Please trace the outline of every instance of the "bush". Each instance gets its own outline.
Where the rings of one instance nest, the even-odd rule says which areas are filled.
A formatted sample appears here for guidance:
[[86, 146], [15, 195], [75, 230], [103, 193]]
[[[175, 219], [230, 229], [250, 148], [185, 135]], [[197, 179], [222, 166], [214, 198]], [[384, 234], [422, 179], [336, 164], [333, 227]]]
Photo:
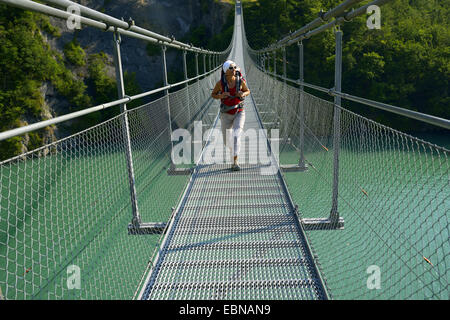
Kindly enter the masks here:
[[84, 66], [86, 63], [86, 55], [84, 51], [75, 39], [70, 42], [67, 43], [64, 47], [64, 54], [67, 60], [72, 64], [76, 66]]
[[[47, 17], [42, 15], [3, 5], [0, 5], [0, 61], [0, 132], [20, 126], [22, 117], [26, 116], [34, 118], [38, 121], [42, 119], [42, 112], [44, 101], [40, 89], [43, 82], [51, 82], [59, 93], [68, 99], [73, 106], [77, 107], [90, 105], [90, 99], [85, 93], [86, 87], [82, 80], [76, 80], [71, 71], [65, 67], [63, 58], [58, 54], [50, 49], [49, 45], [45, 42], [41, 34], [41, 29], [57, 37], [58, 33], [57, 28], [52, 27]], [[0, 143], [0, 159], [5, 159], [18, 154], [22, 148], [23, 137], [16, 137]], [[28, 149], [37, 147], [43, 142], [40, 136], [43, 132], [31, 134]], [[68, 51], [78, 52], [74, 57], [78, 58], [81, 54], [76, 46], [68, 47]]]

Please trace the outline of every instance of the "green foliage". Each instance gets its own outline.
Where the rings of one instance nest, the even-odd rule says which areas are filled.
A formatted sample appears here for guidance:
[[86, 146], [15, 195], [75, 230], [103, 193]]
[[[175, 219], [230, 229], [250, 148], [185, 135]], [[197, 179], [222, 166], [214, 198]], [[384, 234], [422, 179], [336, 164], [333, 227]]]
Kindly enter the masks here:
[[0, 160], [3, 160], [8, 159], [17, 155], [21, 153], [22, 147], [22, 138], [20, 137], [14, 137], [0, 142]]
[[49, 17], [42, 15], [36, 15], [36, 21], [42, 30], [54, 37], [60, 37], [61, 35], [60, 31], [57, 27], [53, 26], [50, 22]]
[[[40, 30], [43, 30], [54, 37], [59, 35], [58, 29], [52, 26], [47, 18], [39, 14], [0, 5], [0, 44], [0, 103], [0, 131], [4, 131], [21, 125], [24, 115], [38, 120], [42, 119], [44, 100], [39, 89], [45, 81], [51, 83], [61, 95], [67, 98], [73, 106], [90, 105], [89, 97], [84, 94], [86, 87], [82, 81], [75, 79], [72, 73], [64, 66], [64, 62], [61, 56], [52, 50], [44, 40]], [[18, 137], [0, 143], [0, 159], [4, 159], [18, 153], [21, 149], [21, 142], [24, 138]], [[33, 147], [39, 144], [40, 138], [35, 134], [30, 140], [29, 147]]]
[[[50, 48], [42, 35], [43, 30], [47, 35], [56, 37], [60, 35], [58, 29], [50, 24], [49, 17], [0, 4], [0, 132], [21, 126], [25, 117], [36, 121], [43, 120], [43, 107], [45, 102], [40, 89], [43, 83], [51, 83], [59, 95], [67, 99], [70, 104], [70, 112], [76, 111], [117, 99], [117, 90], [115, 78], [108, 75], [107, 70], [110, 65], [107, 56], [103, 53], [93, 54], [88, 57], [75, 38], [64, 46], [64, 57]], [[69, 130], [74, 133], [105, 120], [119, 112], [117, 107], [88, 115], [72, 122]], [[6, 159], [21, 153], [26, 140], [22, 137], [17, 137], [0, 142], [0, 160]], [[127, 95], [133, 95], [141, 92], [134, 73], [125, 72], [124, 77]], [[44, 142], [43, 136], [46, 130], [28, 133], [26, 149], [31, 150], [41, 146]], [[83, 71], [76, 77], [68, 67], [78, 67], [85, 66], [88, 62], [86, 79]], [[137, 106], [139, 101], [128, 104], [130, 108]]]
[[206, 48], [208, 45], [208, 39], [210, 38], [207, 29], [205, 25], [201, 25], [190, 29], [189, 34], [189, 43], [192, 43], [194, 46]]
[[[131, 72], [125, 71], [124, 73], [124, 77], [125, 91], [128, 96], [131, 96], [136, 95], [142, 93], [142, 89], [139, 85], [136, 79], [136, 74], [135, 72]], [[141, 105], [142, 105], [142, 101], [139, 99], [126, 104], [128, 109], [132, 109]]]
[[117, 98], [117, 92], [115, 79], [109, 76], [106, 71], [106, 67], [108, 63], [108, 59], [105, 53], [101, 52], [101, 53], [91, 55], [89, 58], [89, 64], [88, 71], [89, 75], [88, 80], [94, 89], [94, 103], [96, 105], [111, 101], [113, 97]]
[[182, 42], [191, 43], [195, 46], [200, 47], [207, 48], [214, 51], [222, 51], [226, 49], [230, 43], [233, 32], [234, 24], [234, 10], [230, 9], [228, 13], [226, 20], [222, 28], [220, 33], [214, 34], [210, 33], [205, 25], [192, 25], [190, 30], [181, 40]]
[[64, 54], [67, 60], [72, 64], [76, 66], [84, 66], [86, 63], [86, 54], [77, 41], [75, 37], [73, 40], [67, 43], [64, 47]]
[[36, 132], [30, 132], [28, 135], [30, 140], [28, 145], [28, 149], [31, 150], [41, 147], [43, 144], [43, 140], [40, 134]]
[[[192, 25], [190, 31], [180, 40], [181, 42], [190, 43], [197, 47], [202, 47], [214, 51], [223, 51], [229, 46], [233, 32], [234, 24], [234, 10], [231, 8], [228, 13], [226, 20], [220, 32], [216, 34], [211, 34], [208, 30], [205, 25]], [[189, 78], [195, 75], [195, 54], [187, 54], [187, 65]], [[202, 56], [199, 56], [199, 70], [202, 74], [203, 68], [203, 60]]]
[[[381, 7], [381, 19], [382, 25], [380, 30], [369, 30], [366, 25], [367, 14], [343, 25], [344, 42], [343, 53], [343, 91], [352, 94], [445, 118], [450, 118], [450, 99], [448, 93], [450, 74], [450, 8], [449, 1], [427, 0], [397, 0]], [[281, 1], [259, 0], [250, 2], [244, 1], [244, 10], [245, 26], [249, 43], [252, 48], [259, 49], [265, 47], [316, 18], [320, 9], [327, 10], [339, 4], [342, 0], [285, 0]], [[330, 30], [304, 41], [305, 49], [305, 81], [327, 87], [334, 87], [334, 32]], [[359, 113], [404, 131], [424, 130], [432, 128], [425, 125], [414, 123], [381, 111], [355, 105], [350, 103], [349, 108]], [[294, 45], [287, 49], [288, 77], [298, 78], [298, 48]], [[282, 70], [281, 59], [278, 59], [277, 70]], [[281, 57], [281, 52], [277, 52], [277, 57]]]
[[[88, 85], [88, 90], [92, 98], [92, 105], [98, 105], [118, 99], [117, 83], [114, 77], [108, 75], [107, 70], [111, 63], [105, 53], [102, 52], [90, 55], [88, 59], [88, 77], [86, 81]], [[118, 106], [107, 109], [84, 116], [71, 125], [70, 129], [73, 133], [83, 130], [99, 123], [119, 114], [120, 110]], [[125, 70], [124, 75], [125, 91], [127, 95], [131, 96], [143, 92], [137, 82], [135, 73], [130, 73]], [[134, 101], [126, 105], [129, 110], [140, 105], [140, 101]]]
[[228, 14], [225, 22], [220, 33], [212, 35], [206, 48], [217, 51], [222, 51], [226, 49], [229, 45], [233, 34], [234, 24], [234, 10], [230, 10]]

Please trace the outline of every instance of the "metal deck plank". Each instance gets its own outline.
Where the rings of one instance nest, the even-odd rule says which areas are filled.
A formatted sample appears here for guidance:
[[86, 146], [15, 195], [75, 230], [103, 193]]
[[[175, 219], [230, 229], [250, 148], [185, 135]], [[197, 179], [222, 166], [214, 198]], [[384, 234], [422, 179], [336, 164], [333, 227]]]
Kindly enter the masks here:
[[[326, 293], [314, 262], [279, 169], [272, 175], [261, 175], [261, 170], [267, 168], [268, 164], [243, 164], [240, 172], [230, 172], [230, 162], [219, 164], [208, 164], [200, 160], [195, 169], [190, 182], [173, 217], [152, 269], [145, 282], [140, 298], [147, 299], [326, 299]], [[262, 123], [257, 112], [253, 99], [250, 97], [245, 100], [246, 120], [244, 129], [262, 129]], [[240, 18], [236, 20], [237, 36], [235, 40], [235, 56], [231, 58], [244, 70]], [[246, 146], [240, 159], [255, 155], [256, 148]], [[205, 145], [204, 153], [217, 145], [209, 143]], [[215, 128], [220, 129], [220, 122], [216, 117]], [[227, 161], [232, 160], [228, 154]]]

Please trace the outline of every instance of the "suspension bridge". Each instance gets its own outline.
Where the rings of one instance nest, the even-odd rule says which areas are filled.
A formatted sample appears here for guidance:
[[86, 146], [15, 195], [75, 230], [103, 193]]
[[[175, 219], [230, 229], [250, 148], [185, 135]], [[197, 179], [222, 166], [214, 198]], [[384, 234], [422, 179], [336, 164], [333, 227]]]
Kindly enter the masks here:
[[[450, 121], [341, 92], [343, 32], [337, 27], [364, 13], [369, 5], [383, 5], [389, 1], [377, 0], [351, 11], [360, 1], [346, 1], [264, 50], [254, 50], [248, 45], [245, 29], [245, 15], [240, 1], [236, 1], [234, 31], [229, 47], [224, 52], [214, 52], [182, 43], [67, 0], [28, 1], [0, 0], [0, 2], [64, 19], [74, 18], [67, 8], [77, 5], [81, 24], [112, 33], [119, 100], [1, 133], [0, 141], [119, 105], [121, 114], [81, 132], [0, 163], [0, 286], [2, 299], [401, 299], [448, 299], [449, 232], [449, 170], [447, 149], [371, 121], [345, 108], [345, 101], [353, 101], [449, 129]], [[244, 103], [246, 121], [244, 131], [262, 132], [257, 145], [244, 142], [240, 172], [230, 171], [231, 157], [220, 136], [214, 135], [221, 130], [219, 104], [211, 98], [211, 90], [219, 79], [222, 62], [229, 58], [239, 65], [251, 91]], [[125, 95], [121, 55], [121, 37], [132, 37], [161, 46], [164, 86], [135, 96]], [[334, 89], [323, 88], [303, 81], [303, 41], [334, 27], [336, 44]], [[192, 166], [173, 163], [174, 133], [177, 129], [200, 132], [200, 138], [190, 141], [195, 149]], [[183, 51], [184, 82], [168, 84], [166, 51], [168, 47]], [[295, 44], [299, 50], [299, 79], [287, 79], [285, 47]], [[127, 109], [127, 103], [162, 92], [162, 97], [136, 108]], [[268, 67], [277, 50], [283, 51], [283, 74]], [[326, 93], [335, 98], [330, 102], [306, 92], [305, 87]], [[189, 78], [186, 55], [195, 55], [195, 75]], [[211, 163], [210, 156], [219, 153], [226, 155], [224, 163]], [[378, 270], [380, 279], [374, 279], [373, 270]], [[203, 59], [201, 74], [199, 66], [200, 55]], [[266, 161], [258, 159], [262, 152]]]

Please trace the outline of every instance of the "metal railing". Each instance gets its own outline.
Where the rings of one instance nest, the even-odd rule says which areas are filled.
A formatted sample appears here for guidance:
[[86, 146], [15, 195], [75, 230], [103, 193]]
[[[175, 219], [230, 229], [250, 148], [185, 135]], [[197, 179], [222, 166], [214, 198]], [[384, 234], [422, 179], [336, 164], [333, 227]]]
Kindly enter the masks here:
[[[189, 45], [136, 26], [132, 20], [126, 22], [70, 1], [62, 0], [51, 0], [43, 2], [63, 7], [65, 11], [28, 0], [0, 0], [1, 3], [65, 19], [73, 18], [74, 14], [70, 12], [71, 6], [76, 6], [81, 14], [77, 16], [81, 24], [101, 29], [105, 31], [113, 32], [114, 38], [114, 57], [118, 90], [118, 100], [96, 106], [83, 110], [0, 133], [0, 141], [66, 121], [75, 119], [85, 115], [115, 106], [120, 105], [121, 113], [125, 113], [123, 124], [126, 141], [130, 140], [129, 134], [128, 121], [126, 114], [127, 109], [126, 103], [164, 91], [165, 96], [168, 97], [169, 89], [174, 88], [214, 73], [220, 68], [219, 61], [224, 60], [231, 50], [231, 41], [227, 49], [221, 52], [217, 52], [206, 50]], [[144, 40], [161, 46], [163, 66], [162, 70], [164, 83], [163, 87], [136, 95], [131, 97], [126, 95], [123, 76], [120, 45], [122, 35]], [[192, 78], [187, 78], [187, 69], [185, 69], [185, 80], [174, 84], [169, 84], [167, 76], [166, 47], [171, 47], [182, 51], [195, 53], [196, 61], [196, 76]], [[130, 147], [128, 142], [127, 147], [127, 162], [129, 174], [129, 181], [133, 212], [133, 216], [131, 228], [140, 229], [143, 224], [140, 217], [136, 198], [136, 192], [134, 184], [134, 178], [133, 161]], [[203, 54], [203, 74], [198, 73], [198, 54]], [[166, 105], [169, 111], [169, 126], [171, 131], [170, 105]], [[209, 58], [209, 70], [207, 70], [206, 59], [207, 54]], [[186, 54], [183, 54], [183, 65], [186, 66]], [[215, 57], [214, 62], [210, 57]]]
[[[227, 49], [219, 52], [207, 50], [183, 43], [139, 27], [132, 21], [126, 22], [69, 1], [45, 1], [46, 3], [63, 7], [66, 11], [43, 4], [26, 0], [0, 0], [0, 4], [5, 4], [63, 19], [74, 18], [69, 8], [76, 5], [80, 13], [77, 17], [82, 25], [93, 27], [113, 34], [114, 54], [118, 99], [82, 110], [0, 133], [0, 141], [21, 135], [116, 106], [120, 106], [120, 114], [112, 119], [69, 137], [7, 160], [0, 163], [0, 190], [2, 221], [8, 221], [16, 216], [19, 225], [28, 226], [27, 215], [32, 215], [36, 225], [47, 228], [41, 220], [41, 210], [48, 211], [46, 206], [36, 212], [23, 209], [25, 217], [20, 219], [21, 206], [16, 203], [15, 207], [10, 207], [9, 201], [13, 201], [2, 192], [12, 192], [17, 176], [10, 176], [10, 172], [23, 166], [32, 167], [37, 176], [33, 174], [27, 182], [18, 186], [30, 203], [44, 201], [40, 194], [30, 194], [25, 190], [27, 186], [35, 185], [40, 176], [53, 169], [46, 164], [55, 161], [55, 170], [63, 170], [69, 165], [77, 163], [82, 167], [88, 160], [78, 156], [73, 159], [62, 160], [65, 151], [76, 154], [86, 152], [90, 154], [103, 153], [111, 158], [114, 168], [105, 168], [105, 183], [112, 183], [107, 188], [116, 187], [118, 192], [110, 190], [111, 196], [115, 197], [124, 192], [116, 182], [119, 178], [117, 170], [121, 166], [120, 153], [124, 150], [129, 193], [127, 202], [122, 195], [121, 205], [111, 198], [101, 205], [95, 200], [92, 210], [97, 212], [98, 219], [108, 219], [105, 215], [116, 205], [115, 219], [122, 219], [125, 207], [129, 204], [132, 214], [127, 233], [132, 234], [157, 234], [164, 230], [167, 214], [149, 214], [148, 200], [141, 195], [149, 186], [143, 184], [142, 177], [144, 170], [149, 178], [157, 179], [159, 175], [149, 165], [163, 163], [166, 157], [171, 164], [166, 176], [174, 169], [172, 158], [165, 155], [172, 150], [172, 124], [188, 129], [195, 121], [202, 120], [205, 124], [212, 123], [205, 112], [211, 110], [212, 100], [209, 93], [222, 61], [228, 57], [235, 36], [234, 33]], [[161, 46], [163, 87], [131, 96], [126, 95], [121, 55], [121, 36], [131, 37]], [[27, 242], [18, 235], [9, 234], [10, 228], [0, 222], [0, 241], [3, 247], [0, 253], [0, 272], [5, 272], [6, 278], [0, 280], [4, 290], [6, 298], [20, 298], [59, 295], [47, 288], [53, 287], [51, 278], [44, 284], [45, 274], [38, 273], [41, 279], [27, 282], [25, 275], [20, 277], [7, 268], [10, 257], [23, 249], [15, 246], [4, 239], [7, 234], [16, 239], [18, 244]], [[170, 85], [167, 74], [166, 49], [170, 47], [182, 51], [184, 80]], [[60, 243], [60, 250], [66, 253], [59, 258], [54, 257], [52, 261], [42, 258], [40, 251], [33, 247], [31, 257], [27, 252], [26, 257], [35, 263], [39, 260], [47, 262], [47, 273], [59, 272], [60, 264], [55, 262], [73, 255], [72, 260], [79, 256], [70, 247]], [[72, 208], [58, 209], [46, 215], [64, 215], [58, 218], [77, 232], [74, 246], [91, 237], [85, 230], [78, 230], [78, 226], [63, 219], [70, 219]], [[163, 97], [147, 105], [130, 110], [126, 109], [128, 103], [160, 92], [165, 92]], [[187, 71], [187, 53], [195, 54], [195, 76], [189, 78]], [[97, 230], [92, 241], [97, 237], [108, 236], [111, 225], [104, 225], [105, 230]], [[99, 199], [110, 196], [98, 190], [90, 195], [84, 194], [84, 199], [90, 197]], [[99, 142], [99, 150], [93, 150], [90, 142], [84, 139], [91, 139]], [[200, 74], [198, 65], [199, 55], [203, 55], [203, 72]], [[67, 201], [65, 194], [60, 194], [61, 190], [56, 191], [58, 201]], [[80, 213], [87, 222], [97, 218], [88, 214]], [[21, 268], [21, 262], [13, 259], [9, 264]], [[73, 190], [71, 199], [76, 199], [79, 195], [79, 190]], [[143, 154], [141, 149], [143, 145], [148, 146], [148, 154]], [[102, 277], [91, 273], [95, 280], [102, 283]], [[50, 156], [42, 157], [41, 161], [32, 161], [49, 152]], [[149, 243], [140, 248], [146, 250], [153, 245]], [[140, 259], [131, 253], [127, 253], [131, 259]], [[58, 235], [56, 231], [45, 236], [51, 237]], [[98, 188], [86, 182], [86, 188]], [[171, 184], [163, 181], [161, 189]], [[181, 89], [173, 93], [169, 93], [169, 89]], [[97, 211], [99, 206], [104, 207], [104, 211]], [[143, 132], [139, 126], [148, 128]], [[149, 163], [143, 163], [143, 156]], [[67, 187], [72, 184], [68, 178]], [[142, 217], [142, 205], [145, 209]], [[125, 288], [122, 297], [129, 288]], [[165, 203], [164, 198], [158, 201]], [[183, 116], [183, 108], [187, 115]], [[95, 224], [91, 228], [99, 228]], [[145, 142], [139, 137], [145, 137]], [[98, 166], [97, 171], [103, 170]], [[40, 191], [41, 185], [36, 186]]]
[[[189, 78], [174, 84], [165, 83], [163, 87], [132, 96], [125, 95], [120, 99], [72, 113], [0, 133], [0, 141], [37, 130], [52, 125], [77, 118], [97, 111], [133, 101], [164, 91], [174, 88], [206, 76], [219, 69], [219, 61], [223, 61], [231, 49], [231, 42], [228, 48], [221, 52], [215, 52], [195, 47], [158, 34], [148, 30], [135, 26], [133, 22], [126, 22], [70, 1], [61, 0], [44, 1], [67, 8], [74, 5], [79, 7], [81, 15], [79, 17], [81, 23], [85, 25], [101, 29], [105, 31], [113, 32], [115, 39], [119, 39], [121, 34], [153, 43], [162, 47], [170, 47], [181, 50], [195, 53], [197, 65], [198, 63], [198, 55], [201, 54], [215, 57], [214, 62], [215, 67], [207, 71], [205, 65], [203, 74], [199, 74], [198, 69], [195, 77]], [[1, 3], [25, 9], [64, 19], [68, 19], [74, 16], [71, 13], [28, 0], [0, 0]], [[183, 54], [183, 64], [186, 65], [186, 56]], [[163, 75], [167, 73], [166, 65], [163, 70]], [[162, 52], [163, 60], [166, 54]]]
[[[330, 214], [330, 221], [338, 223], [338, 214], [339, 164], [340, 128], [341, 98], [349, 100], [424, 122], [446, 129], [450, 129], [450, 120], [437, 117], [375, 101], [350, 95], [342, 92], [341, 84], [342, 80], [342, 33], [340, 25], [351, 20], [356, 17], [366, 13], [367, 8], [372, 5], [382, 6], [392, 0], [376, 0], [355, 10], [345, 11], [361, 1], [348, 0], [326, 13], [321, 12], [318, 18], [279, 41], [263, 49], [257, 50], [252, 49], [247, 43], [246, 47], [253, 60], [259, 69], [286, 82], [290, 82], [300, 86], [301, 92], [306, 87], [326, 93], [334, 97], [334, 119], [335, 123], [334, 130], [334, 169], [332, 210]], [[325, 88], [304, 82], [304, 47], [302, 41], [334, 27], [335, 29], [335, 64], [334, 87], [330, 89]], [[297, 42], [299, 49], [299, 79], [295, 80], [287, 78], [286, 65], [286, 47]], [[276, 73], [276, 51], [281, 49], [283, 56], [283, 68], [281, 76]], [[274, 72], [270, 73], [265, 63], [269, 61], [270, 52], [274, 57]], [[299, 168], [304, 168], [303, 151], [300, 147], [300, 153]], [[336, 17], [333, 21], [323, 24], [333, 17]], [[299, 131], [303, 132], [302, 123]]]
[[[132, 214], [126, 233], [133, 234], [159, 235], [163, 231], [170, 216], [167, 193], [174, 187], [160, 175], [167, 160], [171, 167], [163, 172], [168, 178], [175, 168], [170, 156], [172, 148], [172, 127], [190, 129], [196, 121], [203, 121], [204, 125], [213, 125], [208, 112], [215, 111], [210, 94], [211, 87], [219, 77], [217, 73], [221, 64], [229, 55], [235, 34], [225, 50], [220, 52], [202, 49], [153, 32], [137, 26], [132, 20], [126, 22], [70, 1], [43, 1], [65, 10], [28, 0], [0, 0], [0, 3], [63, 19], [77, 18], [82, 25], [113, 33], [114, 59], [118, 96], [117, 100], [0, 133], [0, 141], [120, 105], [120, 113], [111, 119], [74, 135], [10, 159], [0, 162], [0, 207], [2, 214], [0, 221], [0, 272], [2, 276], [0, 283], [6, 299], [63, 297], [68, 292], [57, 283], [66, 262], [78, 260], [82, 264], [96, 265], [95, 252], [101, 249], [96, 242], [98, 238], [106, 240], [112, 236], [112, 225], [126, 217], [128, 206]], [[121, 54], [121, 40], [123, 36], [139, 39], [161, 47], [163, 87], [131, 96], [126, 94]], [[172, 84], [168, 82], [166, 55], [166, 48], [173, 48], [182, 51], [184, 80]], [[17, 219], [17, 229], [30, 227], [45, 228], [40, 237], [30, 244], [26, 234], [18, 233], [9, 227], [10, 219]], [[127, 256], [130, 262], [136, 261], [135, 267], [123, 262], [140, 277], [141, 258], [132, 252], [110, 252], [117, 259]], [[123, 238], [123, 243], [135, 243], [136, 253], [156, 248], [157, 243], [153, 240], [135, 240]], [[127, 103], [164, 91], [164, 96], [148, 104], [129, 110]], [[66, 179], [66, 185], [57, 185], [56, 190], [46, 190], [38, 181], [45, 176], [49, 179]], [[41, 243], [41, 238], [47, 238], [60, 237], [52, 241], [60, 248], [45, 248], [51, 253], [44, 257], [40, 249], [46, 243]], [[195, 76], [187, 77], [187, 53], [195, 54]], [[15, 180], [21, 178], [12, 171], [30, 168], [33, 172], [27, 181], [22, 184]], [[94, 271], [88, 274], [100, 289], [106, 278]], [[78, 170], [93, 170], [103, 175], [104, 180], [93, 184], [89, 181], [98, 179]], [[78, 203], [63, 207], [49, 208], [56, 202], [68, 203], [82, 197], [84, 201], [80, 208]], [[124, 166], [128, 176], [128, 197], [123, 192], [124, 182], [119, 172]], [[117, 298], [132, 297], [135, 289], [125, 286]], [[78, 176], [85, 178], [83, 190], [79, 190], [72, 180]], [[66, 237], [73, 242], [67, 244], [58, 231], [69, 232], [66, 227], [77, 233]], [[154, 186], [144, 181], [143, 177], [153, 180], [161, 180], [156, 191], [148, 193]], [[77, 247], [85, 240], [91, 242], [85, 245], [92, 255], [77, 251]], [[21, 194], [26, 198], [22, 206], [11, 198]], [[186, 177], [169, 177], [181, 186], [185, 183]], [[11, 270], [8, 265], [26, 271], [22, 276]], [[39, 278], [27, 279], [31, 269], [42, 271], [35, 271]], [[105, 156], [110, 158], [110, 166], [100, 167]], [[25, 209], [28, 203], [42, 203], [38, 208]], [[203, 55], [203, 72], [199, 73], [199, 55]], [[11, 258], [22, 251], [25, 261]], [[75, 16], [71, 11], [71, 6], [77, 6], [80, 14]], [[51, 227], [46, 225], [48, 216], [54, 216]], [[148, 204], [150, 198], [158, 200], [153, 207]], [[97, 297], [102, 297], [102, 293], [93, 288], [90, 293], [97, 291]], [[28, 193], [30, 185], [38, 192]], [[73, 216], [73, 210], [79, 211], [79, 217]], [[89, 161], [97, 156], [97, 163]], [[73, 172], [65, 170], [73, 165]], [[54, 175], [52, 170], [58, 171], [61, 175]], [[130, 283], [137, 287], [135, 278]], [[13, 243], [4, 237], [13, 237]], [[51, 196], [41, 194], [51, 191]], [[180, 90], [170, 93], [174, 87]], [[84, 208], [90, 200], [91, 206]], [[51, 200], [50, 207], [45, 202]], [[112, 220], [102, 225], [108, 218]], [[37, 267], [38, 263], [47, 265]]]
[[[365, 118], [346, 109], [341, 99], [353, 101], [449, 129], [449, 120], [342, 93], [342, 32], [339, 27], [345, 20], [366, 12], [367, 5], [345, 14], [334, 21], [310, 31], [317, 23], [302, 28], [292, 36], [262, 50], [253, 50], [248, 43], [249, 34], [243, 36], [247, 50], [245, 63], [248, 81], [264, 121], [275, 124], [280, 128], [280, 164], [292, 198], [298, 204], [300, 219], [318, 259], [318, 265], [333, 298], [344, 299], [448, 299], [448, 270], [446, 259], [449, 253], [448, 240], [448, 207], [449, 169], [447, 149], [403, 133]], [[303, 45], [302, 40], [335, 26], [335, 86], [330, 89], [304, 82]], [[299, 80], [287, 79], [285, 47], [297, 41], [299, 48]], [[382, 290], [375, 290], [365, 275], [375, 269], [382, 270]], [[326, 101], [304, 91], [304, 86], [334, 96], [334, 102]], [[276, 51], [280, 48], [283, 54], [283, 66], [281, 76], [276, 71]], [[271, 51], [274, 57], [273, 73], [267, 70]], [[389, 1], [374, 1], [369, 4], [382, 4]], [[321, 218], [326, 210], [330, 213], [327, 218]], [[295, 165], [291, 164], [293, 159], [299, 159]], [[316, 231], [338, 229], [334, 232]]]
[[[151, 201], [164, 203], [158, 210], [166, 212], [168, 202], [165, 198], [176, 187], [172, 181], [163, 181], [158, 200], [154, 196], [154, 181], [161, 179], [161, 172], [166, 173], [166, 160], [174, 170], [170, 157], [172, 125], [182, 128], [192, 127], [194, 121], [207, 116], [211, 103], [209, 88], [216, 79], [220, 63], [231, 52], [236, 33], [225, 52], [213, 52], [188, 45], [158, 34], [69, 1], [48, 0], [43, 2], [69, 9], [73, 5], [80, 6], [80, 23], [113, 33], [118, 99], [114, 101], [59, 117], [0, 133], [0, 141], [108, 108], [120, 105], [121, 113], [112, 119], [60, 141], [0, 163], [0, 207], [8, 216], [0, 221], [0, 271], [7, 275], [6, 290], [2, 291], [6, 298], [62, 298], [67, 292], [60, 283], [60, 277], [68, 264], [78, 260], [91, 272], [93, 298], [104, 297], [103, 287], [107, 281], [116, 281], [108, 276], [109, 269], [121, 269], [115, 262], [119, 260], [136, 275], [142, 271], [137, 266], [148, 265], [147, 257], [128, 251], [124, 254], [118, 249], [114, 252], [114, 258], [102, 264], [96, 261], [110, 248], [101, 248], [100, 241], [108, 241], [114, 249], [126, 243], [136, 251], [147, 252], [153, 247], [140, 237], [123, 238], [121, 231], [128, 208], [133, 216], [128, 232], [142, 234], [156, 233], [166, 228], [164, 221], [142, 222], [153, 209]], [[385, 209], [374, 195], [386, 196], [383, 171], [378, 164], [388, 158], [376, 156], [374, 163], [363, 157], [361, 162], [373, 171], [366, 182], [361, 164], [353, 162], [347, 167], [341, 164], [352, 157], [348, 150], [354, 148], [361, 153], [377, 151], [378, 144], [384, 144], [398, 162], [393, 168], [386, 168], [395, 180], [406, 176], [413, 198], [432, 199], [429, 203], [408, 205], [399, 211], [405, 214], [421, 208], [431, 222], [431, 227], [426, 225], [419, 236], [438, 229], [438, 234], [433, 236], [437, 249], [446, 253], [446, 246], [440, 246], [448, 225], [445, 215], [432, 216], [443, 207], [448, 198], [443, 192], [448, 188], [448, 150], [418, 140], [354, 114], [343, 108], [341, 99], [350, 100], [434, 124], [448, 129], [450, 121], [342, 93], [342, 31], [337, 27], [335, 31], [335, 87], [329, 89], [304, 82], [303, 40], [364, 13], [368, 5], [386, 3], [390, 0], [378, 0], [351, 12], [344, 11], [361, 1], [346, 1], [274, 45], [262, 50], [250, 49], [243, 30], [244, 56], [249, 82], [257, 100], [257, 95], [266, 94], [260, 111], [275, 117], [265, 119], [282, 125], [283, 138], [299, 153], [298, 164], [282, 170], [318, 173], [314, 179], [324, 182], [324, 194], [303, 193], [315, 200], [307, 202], [302, 193], [294, 195], [304, 201], [301, 210], [306, 212], [329, 194], [332, 201], [328, 218], [301, 218], [302, 227], [308, 230], [342, 228], [343, 220], [339, 214], [338, 200], [342, 200], [347, 213], [346, 222], [366, 230], [361, 239], [372, 240], [369, 235], [376, 234], [382, 240], [376, 248], [387, 248], [387, 253], [394, 254], [407, 268], [408, 276], [432, 277], [431, 285], [427, 281], [427, 296], [445, 296], [442, 284], [447, 271], [442, 265], [442, 257], [434, 253], [426, 254], [427, 246], [417, 249], [417, 242], [411, 244], [409, 227], [397, 221], [383, 220]], [[121, 36], [128, 36], [161, 45], [164, 87], [129, 97], [125, 93], [121, 57]], [[168, 84], [165, 52], [168, 46], [183, 51], [184, 81]], [[65, 19], [74, 16], [69, 12], [27, 0], [0, 0], [6, 4]], [[326, 253], [325, 275], [330, 273], [336, 278], [327, 281], [347, 292], [355, 289], [346, 282], [348, 275], [335, 270], [332, 262], [338, 260], [340, 251]], [[295, 43], [299, 45], [299, 80], [287, 79], [285, 47]], [[388, 221], [400, 231], [387, 241], [408, 242], [411, 255], [399, 257], [382, 236]], [[266, 66], [271, 51], [274, 56], [280, 47], [283, 51], [282, 75], [268, 72]], [[163, 91], [166, 96], [146, 105], [128, 111], [126, 103]], [[339, 234], [317, 237], [311, 243], [320, 249], [339, 243]], [[187, 51], [195, 54], [196, 77], [188, 78], [186, 60]], [[304, 86], [335, 96], [331, 103], [305, 93]], [[405, 190], [393, 186], [398, 201], [391, 203], [395, 210], [408, 200], [401, 197]], [[346, 239], [356, 244], [351, 248], [362, 255], [360, 238]], [[81, 187], [76, 182], [81, 173], [90, 181]], [[135, 287], [121, 292], [121, 298], [136, 294]], [[401, 282], [405, 270], [399, 267], [399, 276], [391, 276], [396, 281]], [[199, 54], [203, 55], [203, 74], [199, 73]], [[422, 217], [412, 217], [420, 221], [418, 229], [428, 222]], [[415, 264], [409, 263], [422, 253], [424, 259]], [[353, 258], [351, 250], [341, 250], [348, 259]], [[414, 288], [408, 297], [414, 296], [423, 289]], [[361, 199], [349, 198], [358, 192], [365, 196]], [[270, 109], [274, 103], [281, 112], [277, 114]], [[29, 278], [32, 269], [39, 269], [40, 273]], [[414, 163], [410, 163], [410, 155], [405, 149], [413, 151]], [[427, 270], [422, 264], [423, 260], [434, 267]], [[135, 278], [122, 281], [136, 286]], [[172, 94], [168, 90], [176, 87], [184, 87]], [[121, 270], [123, 278], [128, 276], [129, 270]], [[41, 153], [48, 153], [52, 156], [41, 158]], [[369, 218], [358, 210], [370, 212]], [[362, 188], [362, 179], [370, 186]], [[397, 270], [387, 258], [386, 264]], [[121, 282], [108, 288], [120, 288]], [[206, 65], [207, 54], [210, 67], [208, 72]], [[128, 174], [127, 182], [123, 177], [125, 170]], [[334, 21], [326, 23], [331, 17], [337, 17]], [[327, 142], [333, 146], [330, 154]], [[405, 168], [405, 174], [396, 173]], [[183, 107], [187, 100], [188, 111]], [[143, 220], [142, 207], [146, 208]], [[214, 122], [209, 117], [208, 126]], [[408, 214], [402, 221], [410, 219]], [[294, 88], [288, 82], [299, 86]], [[101, 166], [107, 160], [108, 166]]]
[[[335, 26], [350, 21], [356, 17], [364, 14], [369, 6], [376, 5], [381, 6], [392, 0], [376, 0], [355, 10], [347, 12], [344, 11], [363, 0], [348, 0], [325, 13], [320, 11], [319, 17], [301, 28], [293, 32], [289, 35], [277, 42], [263, 49], [257, 50], [248, 47], [249, 52], [258, 54], [272, 52], [276, 50], [284, 48], [295, 43], [311, 37]], [[320, 25], [332, 18], [336, 19], [322, 26]]]

